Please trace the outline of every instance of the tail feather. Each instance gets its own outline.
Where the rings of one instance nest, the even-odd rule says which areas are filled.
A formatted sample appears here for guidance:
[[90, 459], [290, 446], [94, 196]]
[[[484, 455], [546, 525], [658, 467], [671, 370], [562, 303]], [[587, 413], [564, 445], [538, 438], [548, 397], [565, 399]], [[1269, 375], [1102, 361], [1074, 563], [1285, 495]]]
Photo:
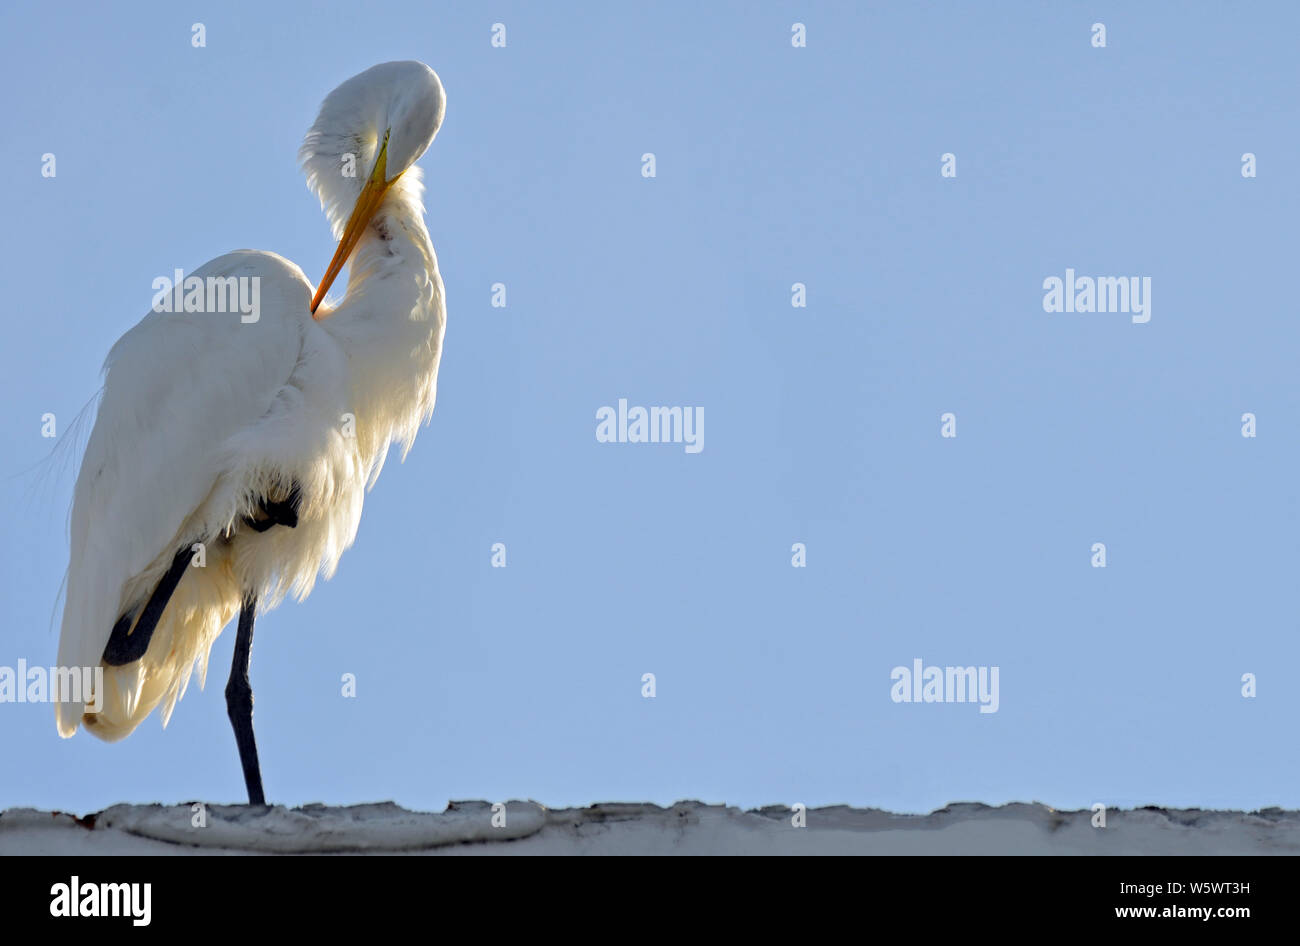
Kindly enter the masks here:
[[211, 555], [206, 568], [187, 568], [158, 619], [146, 650], [138, 660], [115, 666], [100, 659], [102, 690], [88, 694], [85, 703], [60, 703], [58, 707], [58, 729], [65, 738], [73, 735], [80, 723], [95, 737], [112, 742], [126, 737], [161, 703], [163, 727], [167, 726], [177, 701], [183, 696], [197, 662], [200, 672], [200, 687], [205, 679], [211, 646], [238, 610], [237, 584], [226, 561], [213, 561]]

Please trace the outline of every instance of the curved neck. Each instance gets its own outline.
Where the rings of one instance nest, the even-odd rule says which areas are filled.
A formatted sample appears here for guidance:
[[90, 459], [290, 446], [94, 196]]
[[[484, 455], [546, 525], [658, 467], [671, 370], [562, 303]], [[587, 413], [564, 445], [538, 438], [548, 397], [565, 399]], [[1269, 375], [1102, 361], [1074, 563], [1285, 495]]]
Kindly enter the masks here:
[[355, 249], [349, 264], [347, 292], [339, 305], [319, 324], [338, 341], [349, 361], [351, 411], [356, 417], [356, 434], [363, 459], [376, 476], [390, 442], [397, 441], [408, 447], [420, 423], [431, 414], [445, 320], [442, 283], [433, 246], [424, 223], [419, 175], [408, 172], [394, 184]]

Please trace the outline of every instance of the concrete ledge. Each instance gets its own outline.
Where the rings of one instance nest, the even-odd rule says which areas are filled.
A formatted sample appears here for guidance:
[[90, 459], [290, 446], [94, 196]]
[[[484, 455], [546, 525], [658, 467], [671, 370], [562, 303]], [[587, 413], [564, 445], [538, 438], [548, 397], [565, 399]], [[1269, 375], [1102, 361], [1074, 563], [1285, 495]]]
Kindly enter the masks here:
[[793, 827], [791, 810], [779, 806], [749, 810], [685, 801], [666, 808], [649, 804], [599, 804], [585, 808], [552, 810], [534, 802], [510, 802], [496, 812], [488, 801], [454, 802], [442, 813], [412, 812], [390, 803], [337, 807], [310, 805], [297, 809], [204, 805], [201, 820], [192, 805], [119, 805], [81, 818], [65, 813], [16, 808], [0, 814], [0, 855], [247, 854], [403, 853], [428, 854], [841, 854], [1275, 855], [1300, 853], [1300, 812], [1271, 809], [1255, 812], [1147, 808], [1107, 811], [1105, 828], [1093, 828], [1091, 811], [1058, 811], [1041, 804], [1015, 803], [995, 808], [975, 803], [954, 804], [923, 816], [837, 806], [806, 811], [806, 827]]

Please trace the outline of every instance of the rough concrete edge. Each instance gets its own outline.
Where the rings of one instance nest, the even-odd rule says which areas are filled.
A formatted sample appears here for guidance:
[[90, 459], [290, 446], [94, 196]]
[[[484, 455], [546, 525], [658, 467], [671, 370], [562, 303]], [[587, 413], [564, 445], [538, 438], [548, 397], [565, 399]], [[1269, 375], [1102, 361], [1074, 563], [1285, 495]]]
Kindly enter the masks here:
[[[142, 840], [211, 852], [283, 854], [409, 853], [453, 846], [507, 842], [530, 837], [548, 828], [579, 829], [588, 826], [644, 821], [661, 823], [665, 828], [699, 824], [702, 818], [718, 818], [755, 829], [778, 826], [793, 817], [790, 805], [747, 809], [685, 800], [666, 807], [651, 803], [600, 803], [578, 808], [549, 809], [533, 800], [504, 802], [505, 825], [493, 826], [494, 805], [485, 801], [451, 801], [443, 812], [417, 812], [389, 802], [334, 807], [316, 803], [294, 808], [204, 805], [208, 824], [198, 836], [190, 823], [195, 802], [172, 805], [118, 805], [80, 817], [63, 812], [21, 808], [0, 812], [0, 839], [9, 830], [58, 828], [96, 832], [119, 831]], [[1092, 810], [1058, 810], [1040, 802], [1014, 802], [995, 806], [959, 801], [921, 815], [841, 805], [807, 809], [807, 831], [875, 832], [903, 829], [936, 830], [976, 819], [1007, 819], [1036, 826], [1049, 833], [1078, 822], [1091, 823]], [[1263, 828], [1290, 827], [1300, 830], [1300, 812], [1273, 807], [1251, 811], [1148, 806], [1131, 809], [1108, 809], [1107, 817], [1176, 830], [1214, 830], [1234, 825]]]

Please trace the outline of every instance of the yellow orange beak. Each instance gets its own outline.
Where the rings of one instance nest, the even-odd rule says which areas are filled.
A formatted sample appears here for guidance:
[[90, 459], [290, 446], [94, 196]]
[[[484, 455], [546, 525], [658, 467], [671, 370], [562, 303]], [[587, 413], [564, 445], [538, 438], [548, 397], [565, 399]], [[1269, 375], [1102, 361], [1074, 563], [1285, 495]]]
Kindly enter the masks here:
[[386, 134], [377, 156], [373, 170], [362, 189], [347, 223], [335, 253], [323, 277], [311, 302], [310, 310], [314, 318], [322, 318], [315, 313], [328, 290], [348, 260], [357, 243], [366, 230], [372, 218], [382, 203], [385, 195], [393, 182], [386, 179], [386, 155], [388, 135]]

